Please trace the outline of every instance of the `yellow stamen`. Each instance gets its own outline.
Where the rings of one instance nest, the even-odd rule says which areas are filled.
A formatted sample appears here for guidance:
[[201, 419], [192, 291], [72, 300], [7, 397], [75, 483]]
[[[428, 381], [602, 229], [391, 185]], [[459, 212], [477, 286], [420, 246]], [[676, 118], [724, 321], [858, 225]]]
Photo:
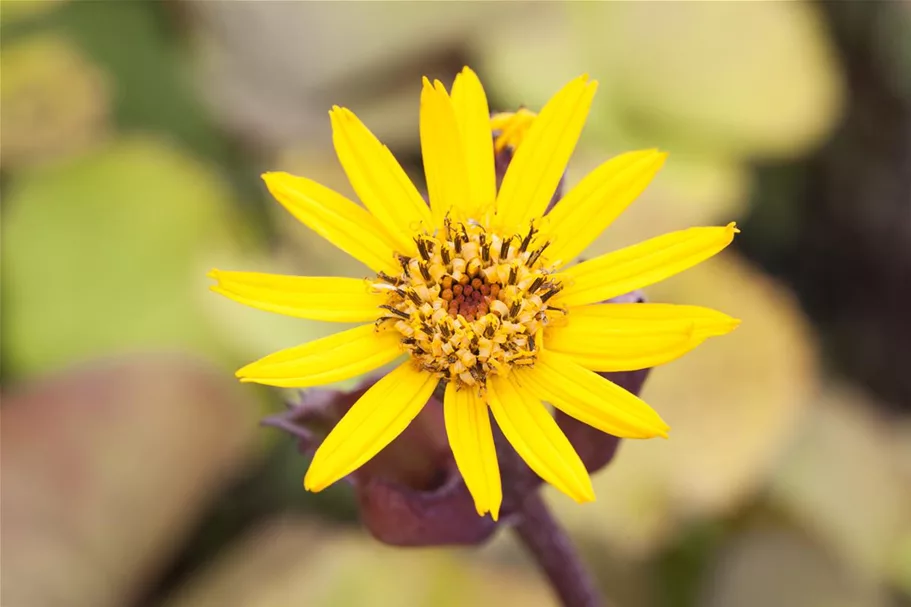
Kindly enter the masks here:
[[396, 277], [380, 273], [376, 290], [388, 293], [388, 301], [382, 306], [388, 313], [377, 320], [377, 326], [392, 325], [401, 335], [403, 344], [421, 368], [460, 387], [473, 386], [481, 392], [489, 375], [505, 374], [512, 366], [533, 364], [538, 351], [536, 336], [548, 320], [548, 302], [561, 288], [542, 255], [547, 244], [536, 241], [537, 230], [531, 225], [526, 233], [504, 238], [473, 223], [456, 223], [446, 220], [444, 229], [435, 235], [421, 234], [415, 238], [418, 257], [399, 257], [402, 269]]

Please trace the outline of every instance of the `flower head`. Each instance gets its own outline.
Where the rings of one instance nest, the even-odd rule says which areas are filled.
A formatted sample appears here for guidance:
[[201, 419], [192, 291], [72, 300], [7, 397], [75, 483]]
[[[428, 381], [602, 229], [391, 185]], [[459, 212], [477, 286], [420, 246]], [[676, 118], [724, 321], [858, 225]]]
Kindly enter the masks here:
[[[580, 502], [595, 499], [587, 470], [544, 403], [598, 430], [623, 438], [667, 437], [668, 427], [650, 406], [598, 373], [645, 369], [677, 358], [709, 337], [731, 331], [739, 322], [718, 312], [690, 305], [600, 303], [656, 282], [699, 263], [728, 246], [737, 230], [734, 226], [682, 230], [571, 266], [567, 265], [645, 189], [667, 157], [656, 149], [627, 153], [607, 161], [582, 180], [548, 212], [591, 105], [597, 84], [584, 76], [570, 82], [549, 101], [537, 116], [527, 110], [490, 117], [486, 96], [476, 75], [466, 67], [457, 77], [449, 94], [441, 83], [424, 80], [421, 97], [420, 132], [429, 206], [387, 148], [348, 109], [335, 107], [330, 113], [337, 156], [365, 208], [308, 179], [275, 172], [263, 176], [269, 190], [298, 220], [375, 271], [373, 278], [299, 277], [213, 270], [214, 290], [243, 303], [275, 312], [318, 320], [365, 323], [356, 328], [272, 354], [237, 371], [240, 380], [284, 387], [312, 387], [358, 376], [405, 356], [399, 365], [364, 392], [317, 449], [303, 484], [316, 492], [363, 466], [406, 428], [442, 383], [445, 426], [452, 452], [480, 514], [499, 515], [502, 493], [490, 411], [504, 436], [535, 473]], [[510, 153], [509, 167], [498, 186], [494, 156], [505, 150]]]

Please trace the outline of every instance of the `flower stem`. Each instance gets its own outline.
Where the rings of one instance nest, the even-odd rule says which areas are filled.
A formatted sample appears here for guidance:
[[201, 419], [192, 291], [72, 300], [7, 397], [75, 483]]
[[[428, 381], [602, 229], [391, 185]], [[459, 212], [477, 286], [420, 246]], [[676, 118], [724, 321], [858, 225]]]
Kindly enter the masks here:
[[586, 571], [566, 533], [555, 519], [538, 491], [533, 491], [526, 498], [519, 513], [523, 518], [514, 526], [520, 541], [533, 556], [553, 587], [563, 607], [606, 607], [606, 603], [602, 599], [590, 574]]

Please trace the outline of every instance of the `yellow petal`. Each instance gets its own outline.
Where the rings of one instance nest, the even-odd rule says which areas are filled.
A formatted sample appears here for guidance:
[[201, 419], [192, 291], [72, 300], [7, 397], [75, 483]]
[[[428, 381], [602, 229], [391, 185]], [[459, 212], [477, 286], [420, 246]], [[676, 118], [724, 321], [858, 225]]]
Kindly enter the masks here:
[[558, 353], [541, 350], [534, 368], [521, 370], [515, 374], [517, 381], [568, 415], [604, 432], [624, 438], [649, 438], [657, 436], [666, 437], [669, 427], [654, 410], [640, 399], [612, 382], [580, 366], [567, 357]]
[[706, 337], [722, 335], [731, 331], [741, 324], [739, 320], [713, 309], [697, 306], [659, 303], [611, 303], [572, 307], [567, 319], [580, 322], [598, 323], [602, 331], [644, 334], [648, 333], [687, 332]]
[[545, 342], [547, 349], [565, 354], [587, 369], [603, 372], [627, 371], [651, 367], [674, 360], [697, 346], [709, 337], [728, 333], [738, 326], [739, 321], [719, 312], [702, 307], [665, 304], [603, 304], [571, 308], [562, 325], [552, 325], [545, 330]]
[[270, 172], [262, 176], [272, 195], [300, 221], [330, 242], [375, 271], [396, 272], [399, 267], [394, 254], [395, 245], [375, 217], [355, 203], [335, 192], [311, 180], [281, 172]]
[[349, 474], [367, 462], [400, 434], [418, 414], [431, 396], [438, 382], [436, 376], [417, 370], [410, 359], [385, 376], [367, 390], [329, 434], [317, 450], [304, 479], [304, 487], [311, 491], [320, 491], [329, 485]]
[[454, 382], [450, 382], [446, 388], [444, 399], [444, 412], [447, 435], [457, 465], [474, 500], [477, 511], [482, 516], [489, 511], [493, 519], [497, 521], [502, 499], [502, 490], [498, 464], [487, 404], [473, 389], [458, 389]]
[[436, 225], [442, 225], [443, 219], [449, 212], [462, 219], [467, 219], [464, 213], [469, 196], [468, 172], [467, 161], [455, 112], [450, 98], [442, 84], [437, 80], [432, 86], [428, 79], [424, 78], [420, 106], [420, 133], [422, 154], [432, 214]]
[[660, 281], [685, 270], [713, 256], [730, 244], [737, 230], [732, 223], [725, 227], [708, 227], [692, 228], [663, 235], [623, 249], [581, 263], [562, 272], [558, 276], [565, 288], [554, 299], [564, 306], [571, 306], [597, 303]]
[[307, 319], [340, 322], [364, 322], [374, 320], [381, 316], [379, 306], [386, 302], [387, 297], [372, 291], [366, 280], [337, 277], [310, 277], [288, 276], [251, 272], [216, 271], [210, 271], [209, 276], [217, 281], [210, 289], [240, 303], [271, 312]]
[[351, 378], [371, 371], [390, 362], [402, 354], [401, 336], [397, 331], [376, 329], [371, 323], [338, 333], [295, 347], [276, 352], [238, 370], [236, 374], [243, 381], [282, 387], [311, 387]]
[[594, 493], [587, 470], [572, 446], [540, 399], [526, 388], [515, 385], [509, 377], [495, 376], [487, 380], [489, 406], [504, 435], [533, 471], [543, 479], [579, 502], [594, 501]]
[[497, 224], [501, 229], [510, 230], [523, 227], [533, 218], [543, 215], [562, 176], [580, 135], [589, 111], [597, 86], [597, 82], [588, 80], [588, 76], [584, 75], [569, 83], [546, 104], [532, 124], [510, 163], [500, 188], [497, 199]]
[[431, 213], [426, 203], [410, 179], [391, 153], [350, 110], [336, 106], [329, 112], [333, 130], [333, 141], [339, 160], [360, 200], [381, 223], [397, 244], [400, 252], [415, 256], [417, 250], [412, 235], [420, 229], [432, 230]]
[[456, 77], [452, 89], [452, 102], [459, 125], [467, 161], [469, 192], [469, 197], [464, 206], [465, 217], [480, 220], [494, 209], [496, 194], [495, 162], [488, 104], [485, 92], [476, 74], [466, 66]]
[[654, 367], [671, 361], [682, 356], [704, 341], [693, 339], [689, 334], [647, 335], [638, 337], [627, 334], [619, 336], [591, 334], [584, 333], [577, 329], [554, 333], [547, 335], [548, 349], [565, 355], [588, 370], [603, 372], [629, 371]]
[[575, 258], [625, 210], [646, 188], [663, 165], [667, 154], [656, 150], [646, 150], [626, 153], [612, 158], [590, 173], [564, 196], [548, 215], [548, 229], [552, 243], [547, 252], [548, 258], [566, 263]]

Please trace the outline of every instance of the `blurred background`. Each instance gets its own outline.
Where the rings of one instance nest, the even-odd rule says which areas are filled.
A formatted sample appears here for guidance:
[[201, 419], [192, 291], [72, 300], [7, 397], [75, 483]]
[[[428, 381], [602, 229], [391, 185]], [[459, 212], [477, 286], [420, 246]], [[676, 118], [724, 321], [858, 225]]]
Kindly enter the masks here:
[[399, 550], [376, 543], [359, 527], [350, 489], [342, 483], [316, 496], [300, 487], [307, 464], [287, 437], [257, 426], [260, 416], [281, 409], [288, 394], [234, 382], [233, 369], [268, 352], [327, 334], [333, 327], [250, 310], [207, 291], [210, 267], [308, 274], [364, 276], [367, 271], [316, 237], [271, 200], [257, 177], [264, 169], [298, 172], [353, 196], [333, 155], [327, 112], [333, 103], [350, 107], [386, 142], [418, 182], [422, 181], [417, 122], [420, 75], [450, 79], [466, 63], [480, 73], [494, 109], [537, 108], [566, 81], [586, 71], [602, 83], [587, 128], [567, 175], [570, 184], [616, 152], [652, 146], [670, 150], [669, 163], [643, 197], [590, 249], [593, 255], [677, 228], [738, 221], [744, 232], [725, 254], [647, 291], [651, 300], [710, 306], [744, 319], [738, 331], [652, 373], [643, 395], [675, 429], [670, 441], [625, 442], [613, 463], [594, 478], [598, 501], [584, 506], [547, 494], [613, 603], [620, 607], [898, 607], [911, 605], [911, 184], [911, 2], [612, 3], [465, 3], [95, 2], [3, 0], [0, 9], [2, 263], [2, 606], [370, 606], [553, 605], [548, 589], [507, 532], [480, 549]]

